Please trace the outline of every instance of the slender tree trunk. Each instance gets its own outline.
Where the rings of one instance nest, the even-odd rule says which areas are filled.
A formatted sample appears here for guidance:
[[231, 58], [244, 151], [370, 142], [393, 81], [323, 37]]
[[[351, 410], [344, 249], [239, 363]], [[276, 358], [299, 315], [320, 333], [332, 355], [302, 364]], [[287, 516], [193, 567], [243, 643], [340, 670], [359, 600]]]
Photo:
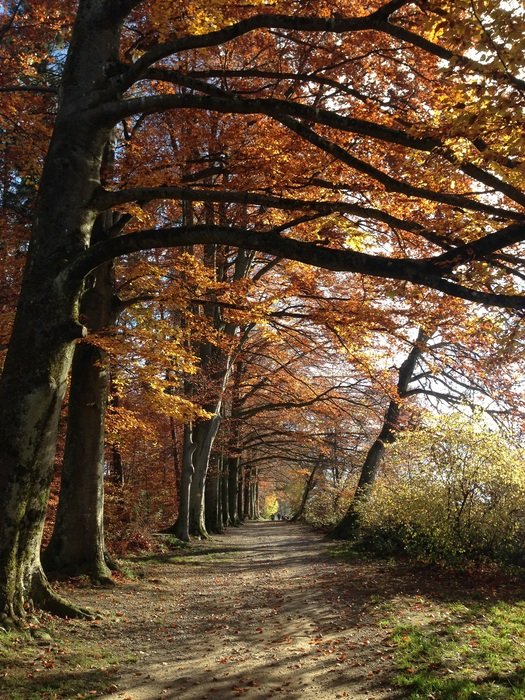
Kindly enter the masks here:
[[308, 498], [316, 483], [316, 476], [322, 460], [322, 457], [320, 457], [314, 464], [311, 471], [306, 480], [299, 508], [292, 518], [292, 521], [299, 521], [303, 516]]
[[204, 538], [208, 536], [205, 525], [205, 505], [204, 494], [210, 456], [214, 440], [220, 425], [220, 416], [217, 412], [212, 419], [198, 422], [193, 432], [193, 437], [195, 445], [194, 460], [194, 472], [190, 488], [189, 521], [189, 528], [190, 534]]
[[179, 454], [177, 440], [177, 436], [174, 417], [170, 416], [170, 434], [172, 443], [171, 448], [173, 460], [173, 466], [175, 477], [176, 483], [180, 485], [181, 475], [181, 469], [179, 459]]
[[420, 328], [417, 339], [411, 351], [400, 367], [397, 388], [397, 396], [390, 401], [384, 417], [383, 424], [379, 435], [370, 448], [363, 464], [360, 477], [354, 497], [345, 515], [339, 524], [332, 531], [331, 536], [338, 539], [351, 539], [357, 536], [360, 526], [359, 507], [368, 497], [375, 482], [381, 461], [387, 444], [394, 441], [401, 408], [401, 400], [406, 395], [418, 361], [422, 355], [429, 338]]
[[238, 489], [237, 487], [238, 497], [237, 510], [239, 518], [239, 523], [242, 524], [245, 518], [244, 511], [244, 467], [239, 463], [238, 478]]
[[190, 490], [194, 472], [193, 459], [195, 448], [192, 437], [192, 424], [184, 425], [183, 446], [182, 473], [181, 478], [179, 512], [177, 520], [174, 526], [170, 529], [180, 540], [188, 542], [190, 540], [189, 521]]
[[111, 479], [114, 484], [122, 488], [125, 483], [125, 473], [121, 450], [119, 441], [111, 444]]
[[228, 506], [229, 500], [229, 486], [227, 466], [227, 461], [224, 457], [222, 461], [221, 478], [221, 495], [222, 517], [223, 528], [226, 528], [230, 526], [229, 510]]
[[251, 473], [251, 467], [245, 465], [244, 472], [243, 497], [244, 504], [243, 507], [243, 515], [244, 519], [250, 519], [250, 495]]
[[235, 526], [238, 526], [240, 522], [238, 511], [238, 495], [239, 473], [240, 458], [237, 456], [235, 457], [228, 457], [227, 461], [228, 477], [228, 506], [230, 523]]
[[[111, 458], [110, 477], [113, 484], [121, 488], [125, 486], [126, 476], [120, 442], [116, 441], [111, 444], [110, 449]], [[114, 368], [110, 368], [110, 382], [108, 404], [108, 409], [110, 412], [119, 408], [120, 404], [120, 398], [116, 381], [115, 380], [115, 372]]]
[[259, 495], [259, 481], [256, 467], [254, 490], [254, 519], [261, 519], [260, 507], [259, 502], [260, 502]]
[[258, 510], [258, 489], [257, 468], [253, 466], [249, 468], [249, 475], [246, 483], [245, 484], [245, 492], [247, 505], [246, 510], [248, 519], [253, 520], [260, 517]]
[[205, 486], [205, 522], [207, 532], [215, 533], [219, 533], [223, 532], [223, 528], [220, 501], [221, 473], [221, 456], [216, 454], [216, 458], [210, 466]]

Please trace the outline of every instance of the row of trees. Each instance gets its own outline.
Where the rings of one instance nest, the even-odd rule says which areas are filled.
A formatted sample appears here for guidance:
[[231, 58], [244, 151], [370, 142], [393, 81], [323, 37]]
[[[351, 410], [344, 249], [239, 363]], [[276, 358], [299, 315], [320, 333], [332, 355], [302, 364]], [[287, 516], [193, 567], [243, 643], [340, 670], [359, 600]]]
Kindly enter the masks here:
[[[60, 429], [61, 410], [71, 371], [61, 501], [46, 559], [51, 568], [88, 551], [90, 572], [108, 579], [101, 510], [105, 458], [110, 454], [113, 477], [120, 480], [129, 460], [130, 437], [140, 430], [152, 440], [144, 458], [160, 443], [166, 445], [178, 475], [176, 534], [183, 539], [256, 513], [257, 478], [270, 466], [308, 468], [307, 485], [328, 465], [332, 436], [344, 434], [348, 454], [343, 471], [362, 472], [361, 493], [374, 478], [381, 449], [399, 423], [401, 402], [424, 392], [439, 401], [483, 401], [491, 408], [518, 416], [516, 371], [521, 360], [521, 243], [525, 235], [519, 129], [525, 84], [517, 70], [524, 40], [514, 12], [491, 3], [338, 2], [208, 3], [188, 0], [175, 12], [169, 3], [134, 0], [50, 1], [40, 3], [2, 2], [0, 8], [3, 263], [5, 267], [2, 307], [6, 353], [0, 389], [1, 470], [0, 599], [5, 623], [19, 623], [34, 604], [67, 614], [83, 614], [53, 593], [40, 563], [40, 546]], [[79, 527], [78, 514], [90, 515], [90, 526]]]

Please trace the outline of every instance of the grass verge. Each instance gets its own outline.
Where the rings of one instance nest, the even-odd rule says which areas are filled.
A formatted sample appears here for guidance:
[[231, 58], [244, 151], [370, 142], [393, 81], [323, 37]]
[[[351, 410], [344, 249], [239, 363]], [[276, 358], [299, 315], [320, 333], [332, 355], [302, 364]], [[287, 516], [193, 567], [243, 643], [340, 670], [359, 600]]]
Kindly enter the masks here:
[[[394, 684], [407, 690], [407, 697], [413, 700], [525, 700], [525, 602], [490, 601], [486, 602], [435, 604], [424, 605], [418, 618], [393, 627], [392, 640], [395, 650], [394, 659], [397, 670]], [[396, 615], [399, 620], [399, 610]]]
[[55, 628], [47, 626], [48, 632], [36, 638], [25, 632], [10, 632], [0, 634], [0, 697], [12, 700], [78, 700], [100, 695], [102, 693], [117, 689], [113, 681], [119, 664], [135, 660], [131, 655], [119, 656], [102, 644], [91, 641], [65, 642], [57, 634]]

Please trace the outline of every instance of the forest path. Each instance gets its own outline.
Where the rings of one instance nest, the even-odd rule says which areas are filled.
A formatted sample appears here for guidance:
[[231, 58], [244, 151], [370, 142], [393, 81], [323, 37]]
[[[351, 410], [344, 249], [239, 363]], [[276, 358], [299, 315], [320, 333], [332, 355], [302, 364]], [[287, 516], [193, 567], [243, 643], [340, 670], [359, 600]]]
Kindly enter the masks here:
[[[356, 700], [395, 698], [401, 696], [387, 684], [392, 671], [387, 629], [378, 624], [385, 615], [377, 604], [384, 591], [384, 565], [372, 562], [356, 565], [330, 557], [325, 539], [306, 526], [284, 522], [255, 522], [229, 529], [225, 535], [199, 543], [175, 556], [140, 558], [145, 568], [144, 579], [99, 592], [95, 601], [93, 591], [76, 591], [75, 600], [97, 606], [108, 619], [96, 625], [99, 644], [137, 656], [136, 664], [121, 666], [111, 692], [98, 697], [114, 700], [197, 700], [237, 698], [257, 699], [280, 698], [284, 700], [350, 698]], [[76, 632], [83, 637], [87, 629], [79, 624]]]

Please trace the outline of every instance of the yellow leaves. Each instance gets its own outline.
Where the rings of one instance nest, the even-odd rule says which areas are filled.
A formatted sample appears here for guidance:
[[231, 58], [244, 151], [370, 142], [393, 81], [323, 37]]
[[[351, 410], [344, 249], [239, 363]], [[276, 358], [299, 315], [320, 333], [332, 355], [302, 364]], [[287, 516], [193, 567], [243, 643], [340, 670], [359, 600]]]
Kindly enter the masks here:
[[179, 422], [188, 422], [197, 418], [204, 419], [210, 419], [214, 415], [196, 404], [178, 394], [173, 394], [166, 390], [165, 384], [161, 382], [151, 382], [149, 388], [148, 394], [145, 398], [147, 406], [149, 410], [160, 415], [172, 418]]
[[140, 413], [125, 407], [112, 407], [108, 412], [106, 416], [105, 425], [106, 441], [111, 442], [120, 440], [125, 434], [135, 430], [139, 430], [145, 432], [147, 431], [147, 425], [144, 421]]
[[232, 2], [228, 0], [187, 0], [184, 4], [174, 5], [173, 0], [156, 0], [149, 9], [151, 31], [154, 32], [159, 41], [163, 42], [183, 33], [198, 35], [210, 32], [233, 23], [246, 14], [246, 10], [252, 8], [254, 12], [261, 7], [270, 6], [275, 3], [271, 0], [252, 0], [249, 4]]
[[262, 518], [268, 518], [277, 513], [279, 506], [279, 502], [276, 494], [274, 492], [264, 495], [264, 503], [262, 511]]
[[119, 211], [126, 213], [132, 216], [139, 222], [142, 224], [145, 224], [149, 226], [153, 226], [156, 221], [156, 217], [152, 214], [148, 212], [137, 204], [133, 203], [127, 203], [119, 207]]
[[385, 472], [368, 500], [360, 505], [362, 521], [368, 536], [391, 538], [408, 552], [434, 559], [473, 557], [491, 557], [504, 560], [512, 551], [521, 552], [523, 532], [521, 523], [517, 523], [515, 515], [525, 509], [525, 482], [522, 451], [515, 448], [500, 434], [487, 428], [480, 415], [469, 418], [459, 414], [427, 418], [421, 429], [405, 432], [388, 452]]

